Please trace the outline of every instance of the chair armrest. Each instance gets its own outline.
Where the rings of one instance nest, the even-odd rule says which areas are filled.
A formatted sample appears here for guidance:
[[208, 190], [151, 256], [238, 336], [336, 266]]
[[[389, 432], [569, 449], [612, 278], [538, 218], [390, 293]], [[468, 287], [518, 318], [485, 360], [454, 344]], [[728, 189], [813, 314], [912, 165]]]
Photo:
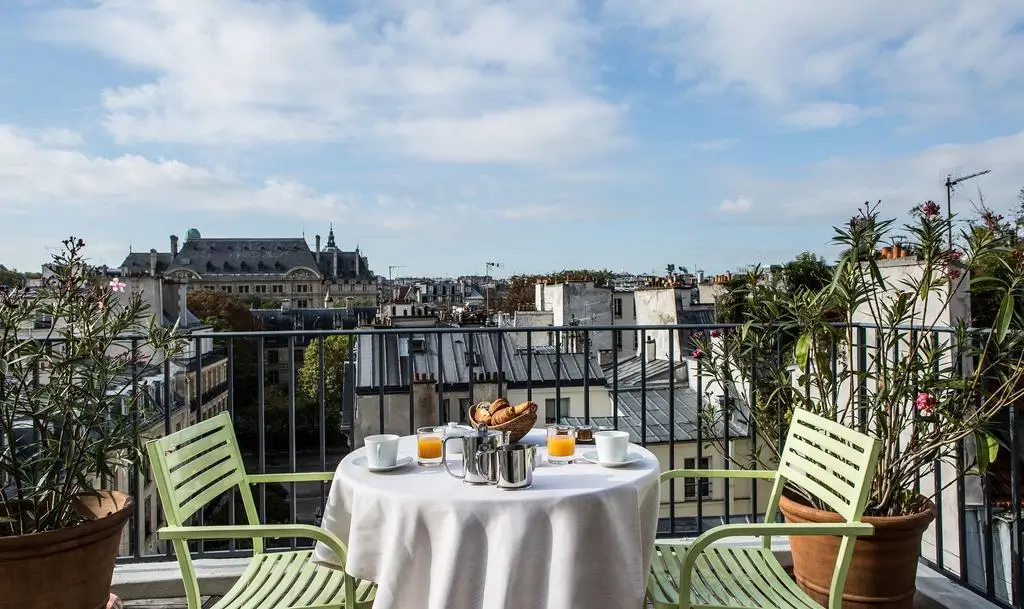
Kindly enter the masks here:
[[693, 568], [697, 559], [710, 544], [724, 538], [742, 536], [759, 536], [763, 538], [764, 547], [768, 548], [771, 535], [784, 535], [788, 536], [803, 535], [860, 536], [871, 535], [874, 531], [873, 525], [859, 522], [849, 523], [763, 523], [722, 525], [705, 532], [688, 545], [686, 554], [680, 566], [679, 590], [689, 590]]
[[301, 482], [332, 482], [334, 477], [334, 472], [296, 472], [294, 473], [251, 474], [246, 477], [249, 484], [278, 483]]
[[776, 478], [777, 472], [773, 470], [724, 469], [674, 469], [662, 473], [660, 477], [660, 482], [663, 483], [675, 478], [683, 477], [696, 478], [725, 478], [748, 479], [767, 479], [772, 480]]
[[343, 562], [347, 562], [347, 550], [344, 543], [335, 535], [319, 527], [301, 524], [273, 524], [269, 525], [234, 525], [162, 527], [157, 531], [158, 538], [162, 540], [225, 539], [285, 538], [306, 538], [325, 543]]

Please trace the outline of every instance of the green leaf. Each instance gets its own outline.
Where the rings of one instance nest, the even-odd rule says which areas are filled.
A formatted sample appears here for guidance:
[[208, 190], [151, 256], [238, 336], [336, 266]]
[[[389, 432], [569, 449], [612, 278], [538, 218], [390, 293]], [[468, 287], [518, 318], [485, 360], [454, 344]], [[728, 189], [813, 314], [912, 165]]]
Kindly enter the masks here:
[[1012, 292], [1007, 292], [1003, 297], [996, 319], [996, 335], [998, 340], [1001, 341], [1004, 339], [1012, 320], [1014, 307], [1014, 300]]
[[799, 338], [796, 345], [796, 359], [801, 371], [806, 370], [811, 342], [811, 335], [808, 333], [803, 333]]
[[993, 436], [986, 432], [980, 431], [975, 434], [975, 438], [977, 454], [977, 461], [979, 473], [984, 474], [998, 456], [999, 446], [998, 440]]

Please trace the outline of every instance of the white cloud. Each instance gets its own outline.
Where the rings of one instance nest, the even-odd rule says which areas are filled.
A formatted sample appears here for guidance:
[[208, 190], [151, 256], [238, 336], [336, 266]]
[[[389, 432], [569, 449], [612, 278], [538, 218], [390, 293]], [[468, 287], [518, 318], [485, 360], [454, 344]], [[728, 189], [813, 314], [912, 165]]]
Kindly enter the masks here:
[[44, 22], [46, 35], [86, 46], [153, 76], [148, 82], [107, 89], [101, 95], [107, 129], [121, 142], [152, 141], [211, 145], [346, 140], [362, 146], [393, 147], [417, 157], [446, 162], [487, 161], [505, 162], [564, 161], [613, 149], [621, 144], [622, 108], [589, 93], [589, 45], [596, 35], [576, 0], [442, 1], [427, 3], [362, 0], [351, 13], [332, 19], [313, 12], [303, 3], [280, 0], [257, 2], [242, 0], [154, 0], [134, 2], [100, 0], [93, 8], [53, 11]]
[[744, 197], [733, 199], [728, 199], [721, 202], [718, 207], [718, 210], [723, 213], [734, 214], [744, 214], [750, 212], [753, 207], [753, 202], [751, 199]]
[[46, 128], [36, 131], [35, 135], [39, 140], [43, 144], [61, 147], [75, 147], [83, 145], [85, 142], [81, 133], [70, 129], [62, 128]]
[[716, 139], [691, 142], [690, 147], [691, 151], [704, 152], [724, 152], [730, 150], [738, 143], [736, 139], [726, 138], [721, 139]]
[[976, 142], [946, 144], [927, 148], [910, 155], [869, 159], [834, 158], [796, 169], [800, 179], [780, 179], [751, 168], [733, 170], [725, 178], [722, 188], [741, 189], [759, 202], [759, 210], [783, 224], [791, 224], [796, 219], [804, 218], [820, 224], [822, 216], [833, 220], [850, 212], [866, 201], [882, 201], [886, 214], [899, 215], [929, 199], [945, 202], [944, 180], [947, 174], [958, 176], [988, 169], [993, 173], [961, 185], [954, 196], [953, 209], [961, 218], [971, 213], [971, 200], [977, 200], [978, 188], [984, 194], [986, 203], [999, 209], [1008, 210], [1017, 204], [1016, 197], [1024, 182], [1020, 169], [1024, 164], [1024, 131]]
[[716, 95], [735, 90], [787, 112], [820, 98], [855, 104], [866, 95], [873, 104], [914, 119], [971, 110], [974, 103], [987, 101], [994, 91], [1013, 89], [1019, 92], [1024, 84], [1024, 28], [1024, 4], [1017, 0], [966, 2], [959, 0], [910, 0], [895, 3], [884, 0], [840, 1], [796, 0], [757, 2], [738, 0], [609, 0], [605, 8], [608, 19], [639, 26], [643, 42], [676, 62], [678, 76], [696, 93]]
[[345, 217], [359, 198], [353, 195], [319, 193], [300, 183], [287, 179], [269, 179], [257, 184], [249, 184], [239, 176], [226, 172], [189, 165], [175, 160], [152, 160], [139, 155], [99, 156], [55, 145], [53, 133], [30, 134], [0, 123], [0, 209], [10, 213], [62, 206], [101, 209], [111, 206], [135, 205], [199, 210], [208, 209], [224, 212], [245, 210], [322, 219]]
[[877, 108], [863, 108], [854, 104], [835, 102], [814, 102], [806, 104], [782, 117], [783, 124], [798, 130], [812, 130], [854, 125], [865, 119], [879, 116], [883, 113]]

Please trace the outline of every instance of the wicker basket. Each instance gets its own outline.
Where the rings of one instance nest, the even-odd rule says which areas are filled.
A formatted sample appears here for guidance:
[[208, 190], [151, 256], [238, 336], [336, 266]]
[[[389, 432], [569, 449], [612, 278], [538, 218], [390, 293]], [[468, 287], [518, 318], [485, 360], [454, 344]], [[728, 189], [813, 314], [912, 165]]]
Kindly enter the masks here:
[[[518, 416], [500, 425], [488, 425], [489, 430], [505, 431], [510, 432], [509, 442], [517, 442], [527, 435], [536, 423], [538, 406], [534, 403], [524, 412]], [[470, 420], [475, 428], [478, 424], [476, 420], [476, 415], [479, 408], [489, 406], [489, 403], [485, 402], [472, 406], [469, 412]]]

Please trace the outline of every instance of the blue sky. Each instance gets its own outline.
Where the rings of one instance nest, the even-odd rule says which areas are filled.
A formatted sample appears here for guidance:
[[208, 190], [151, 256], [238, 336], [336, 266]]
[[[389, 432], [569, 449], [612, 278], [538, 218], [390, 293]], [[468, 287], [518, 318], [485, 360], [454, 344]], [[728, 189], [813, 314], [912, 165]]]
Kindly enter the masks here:
[[432, 0], [278, 1], [210, 0], [19, 1], [0, 3], [0, 264], [35, 270], [67, 234], [84, 237], [95, 262], [118, 264], [129, 250], [168, 249], [168, 236], [198, 227], [204, 236], [325, 236], [331, 221], [342, 248], [361, 247], [378, 273], [400, 264], [399, 274], [482, 274], [485, 261], [502, 261], [505, 275], [587, 266], [646, 273], [673, 263], [720, 273], [750, 263], [783, 262], [804, 249], [830, 255], [831, 228], [866, 200], [883, 200], [883, 211], [896, 216], [925, 199], [944, 200], [943, 177], [992, 169], [958, 193], [953, 208], [967, 213], [980, 188], [990, 206], [1009, 210], [1024, 180], [1024, 4], [1020, 0], [780, 1], [769, 3], [722, 0]]

